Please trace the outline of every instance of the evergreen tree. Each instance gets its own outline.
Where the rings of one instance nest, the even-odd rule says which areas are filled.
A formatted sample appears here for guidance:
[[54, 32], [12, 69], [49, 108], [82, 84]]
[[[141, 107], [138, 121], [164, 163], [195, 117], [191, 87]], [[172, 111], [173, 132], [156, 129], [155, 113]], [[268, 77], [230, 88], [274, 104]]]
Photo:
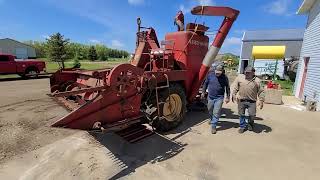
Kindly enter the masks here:
[[79, 52], [76, 52], [75, 57], [73, 59], [73, 67], [76, 68], [80, 68], [81, 66], [81, 64], [79, 60]]
[[89, 48], [88, 55], [88, 59], [92, 61], [97, 60], [97, 54], [96, 50], [94, 46], [92, 46]]
[[102, 61], [106, 61], [108, 59], [107, 52], [107, 47], [105, 45], [97, 44], [95, 47], [98, 57], [99, 60]]
[[77, 54], [77, 59], [82, 60], [89, 59], [89, 50], [91, 54], [92, 60], [96, 60], [105, 61], [109, 58], [126, 58], [130, 55], [127, 51], [115, 49], [108, 48], [108, 47], [102, 44], [98, 44], [93, 47], [88, 45], [74, 42], [69, 43], [69, 39], [64, 39], [60, 33], [56, 33], [49, 37], [45, 42], [28, 40], [23, 42], [34, 47], [36, 51], [37, 58], [47, 58], [50, 60], [55, 61], [60, 63], [67, 59], [73, 60]]
[[79, 60], [84, 60], [86, 57], [86, 51], [83, 47], [79, 47], [78, 52], [78, 56]]
[[58, 33], [51, 35], [47, 40], [47, 52], [49, 59], [56, 62], [61, 63], [60, 68], [61, 66], [64, 70], [64, 62], [67, 58], [67, 54], [66, 47], [69, 42], [69, 39], [65, 39], [64, 36], [59, 33]]

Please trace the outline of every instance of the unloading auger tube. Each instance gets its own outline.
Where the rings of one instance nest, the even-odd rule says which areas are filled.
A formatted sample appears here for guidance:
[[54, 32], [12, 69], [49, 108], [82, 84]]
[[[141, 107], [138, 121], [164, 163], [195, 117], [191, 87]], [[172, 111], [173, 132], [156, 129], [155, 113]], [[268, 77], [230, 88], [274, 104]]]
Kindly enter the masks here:
[[237, 18], [240, 12], [240, 11], [227, 7], [202, 6], [199, 6], [192, 9], [191, 13], [195, 15], [218, 16], [224, 16], [224, 19], [216, 35], [214, 40], [210, 46], [202, 62], [199, 73], [194, 80], [194, 84], [191, 91], [191, 95], [189, 95], [189, 101], [193, 101], [193, 100], [199, 91], [199, 89], [201, 86], [203, 82], [206, 77], [211, 65], [213, 64], [216, 57], [222, 45], [232, 26], [234, 22]]
[[[211, 16], [223, 16], [224, 19], [213, 42], [208, 49], [209, 38], [205, 33], [209, 28], [201, 24], [192, 23], [188, 23], [185, 28], [183, 24], [180, 25], [179, 31], [167, 33], [164, 42], [159, 43], [155, 30], [151, 27], [142, 27], [140, 19], [138, 21], [138, 27], [136, 48], [135, 53], [130, 62], [118, 65], [111, 69], [96, 70], [92, 71], [76, 69], [62, 69], [53, 74], [50, 78], [51, 96], [68, 109], [72, 111], [52, 125], [55, 127], [61, 127], [86, 130], [111, 130], [116, 131], [128, 128], [135, 124], [148, 123], [159, 130], [167, 131], [177, 126], [184, 117], [186, 110], [186, 104], [193, 102], [206, 75], [225, 39], [233, 23], [237, 18], [239, 11], [228, 7], [198, 6], [191, 10], [192, 15]], [[139, 129], [134, 132], [143, 132], [143, 130]]]

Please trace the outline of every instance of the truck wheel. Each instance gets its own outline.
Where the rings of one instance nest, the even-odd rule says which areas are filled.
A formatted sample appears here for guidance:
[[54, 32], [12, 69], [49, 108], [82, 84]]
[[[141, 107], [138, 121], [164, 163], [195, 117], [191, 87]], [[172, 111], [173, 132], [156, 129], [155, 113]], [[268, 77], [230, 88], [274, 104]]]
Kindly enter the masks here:
[[39, 70], [36, 68], [29, 68], [27, 69], [25, 74], [27, 78], [37, 78], [38, 76]]
[[[159, 105], [160, 115], [161, 117], [154, 120], [152, 125], [155, 127], [157, 131], [165, 132], [170, 130], [178, 126], [180, 122], [184, 119], [186, 111], [186, 97], [184, 88], [181, 85], [177, 84], [170, 84], [170, 85], [169, 89], [165, 89], [159, 92]], [[156, 117], [158, 114], [156, 111], [154, 114]]]

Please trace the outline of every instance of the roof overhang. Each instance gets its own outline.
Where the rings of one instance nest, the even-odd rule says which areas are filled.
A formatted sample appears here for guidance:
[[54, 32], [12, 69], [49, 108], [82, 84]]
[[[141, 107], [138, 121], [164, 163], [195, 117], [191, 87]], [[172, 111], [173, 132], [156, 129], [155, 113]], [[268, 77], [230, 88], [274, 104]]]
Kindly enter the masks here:
[[273, 60], [279, 59], [283, 59], [285, 56], [286, 46], [253, 46], [252, 51], [252, 57], [257, 60], [260, 59], [275, 59]]
[[301, 5], [296, 13], [299, 14], [305, 14], [309, 12], [316, 0], [303, 0], [302, 4]]

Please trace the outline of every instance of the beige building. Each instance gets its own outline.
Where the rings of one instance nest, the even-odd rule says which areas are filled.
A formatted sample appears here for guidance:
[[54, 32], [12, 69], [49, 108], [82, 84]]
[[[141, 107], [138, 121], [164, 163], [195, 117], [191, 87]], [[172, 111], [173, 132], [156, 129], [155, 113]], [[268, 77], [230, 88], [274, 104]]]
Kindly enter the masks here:
[[17, 41], [12, 39], [7, 38], [3, 39], [0, 39], [0, 53], [8, 54], [12, 54], [16, 56], [19, 59], [36, 58], [36, 54], [35, 50], [36, 49], [31, 46]]

